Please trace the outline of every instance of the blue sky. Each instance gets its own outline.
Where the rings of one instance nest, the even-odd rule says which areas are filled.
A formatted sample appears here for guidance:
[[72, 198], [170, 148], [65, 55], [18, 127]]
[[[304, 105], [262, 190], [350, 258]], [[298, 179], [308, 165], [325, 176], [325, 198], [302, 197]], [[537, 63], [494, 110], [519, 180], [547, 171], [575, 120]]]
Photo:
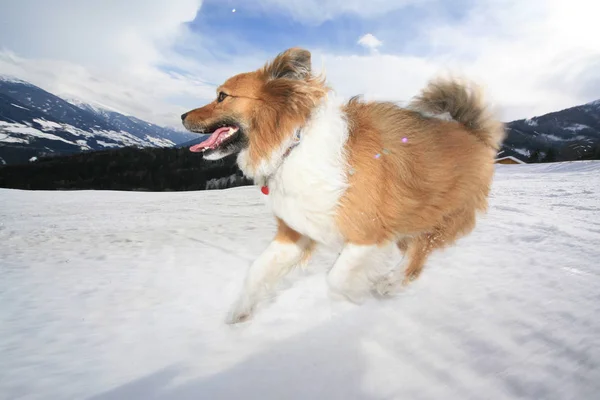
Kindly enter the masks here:
[[430, 8], [430, 4], [408, 4], [404, 7], [368, 17], [353, 12], [343, 11], [331, 18], [324, 21], [312, 21], [300, 20], [292, 15], [281, 10], [255, 7], [242, 1], [228, 0], [208, 0], [203, 2], [202, 6], [194, 20], [187, 25], [192, 32], [212, 39], [212, 43], [204, 48], [220, 53], [224, 52], [229, 56], [241, 56], [250, 54], [258, 48], [265, 52], [276, 53], [291, 46], [298, 46], [343, 54], [352, 54], [369, 51], [357, 44], [357, 39], [366, 33], [371, 33], [385, 43], [386, 52], [393, 54], [402, 54], [425, 55], [429, 50], [425, 44], [414, 45], [414, 40], [420, 31], [420, 27], [433, 19], [442, 20], [450, 24], [459, 24], [466, 16], [470, 8], [471, 0], [438, 1], [434, 13]]
[[598, 99], [600, 83], [600, 25], [596, 22], [600, 4], [582, 0], [412, 0], [132, 0], [125, 2], [94, 0], [23, 0], [5, 5], [0, 16], [0, 74], [8, 74], [27, 80], [52, 92], [103, 104], [153, 122], [174, 126], [180, 125], [177, 115], [214, 99], [216, 86], [232, 75], [257, 68], [279, 52], [293, 46], [303, 46], [313, 53], [313, 69], [324, 69], [330, 84], [343, 98], [362, 93], [367, 98], [404, 102], [414, 96], [429, 79], [440, 73], [450, 72], [464, 75], [484, 86], [490, 100], [504, 120], [524, 118]]

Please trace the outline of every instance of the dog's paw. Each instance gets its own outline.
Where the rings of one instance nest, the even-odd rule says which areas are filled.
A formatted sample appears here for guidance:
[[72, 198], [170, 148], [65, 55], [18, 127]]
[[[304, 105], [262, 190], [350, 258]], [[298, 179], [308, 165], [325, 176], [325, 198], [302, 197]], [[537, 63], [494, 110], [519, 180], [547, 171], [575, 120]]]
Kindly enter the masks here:
[[348, 283], [350, 282], [336, 282], [329, 280], [329, 296], [332, 300], [337, 301], [347, 301], [357, 305], [362, 304], [365, 300], [367, 294], [368, 296], [368, 290], [366, 293], [363, 286], [355, 286]]
[[252, 316], [252, 313], [248, 312], [231, 312], [227, 317], [225, 322], [230, 325], [233, 325], [242, 323], [246, 322], [250, 320]]
[[382, 277], [373, 284], [372, 292], [375, 297], [383, 298], [387, 298], [392, 297], [398, 294], [401, 289], [402, 283], [396, 274], [393, 272]]
[[238, 324], [249, 321], [253, 315], [253, 308], [249, 307], [238, 308], [236, 307], [229, 313], [227, 317], [225, 322], [230, 325]]
[[249, 300], [243, 299], [239, 300], [229, 313], [227, 317], [225, 322], [231, 325], [246, 322], [252, 318], [254, 310], [254, 305]]

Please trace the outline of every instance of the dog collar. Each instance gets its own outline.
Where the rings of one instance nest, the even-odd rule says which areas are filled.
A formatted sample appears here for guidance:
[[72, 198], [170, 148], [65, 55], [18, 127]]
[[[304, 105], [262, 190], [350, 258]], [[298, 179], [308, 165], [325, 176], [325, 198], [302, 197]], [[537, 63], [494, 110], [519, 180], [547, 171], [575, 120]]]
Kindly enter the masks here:
[[[293, 149], [299, 145], [301, 138], [301, 129], [297, 129], [294, 134], [294, 136], [291, 145], [287, 148], [282, 157], [282, 162], [287, 158]], [[268, 195], [269, 193], [269, 188], [267, 185], [263, 185], [262, 187], [261, 185], [261, 191], [264, 195]]]

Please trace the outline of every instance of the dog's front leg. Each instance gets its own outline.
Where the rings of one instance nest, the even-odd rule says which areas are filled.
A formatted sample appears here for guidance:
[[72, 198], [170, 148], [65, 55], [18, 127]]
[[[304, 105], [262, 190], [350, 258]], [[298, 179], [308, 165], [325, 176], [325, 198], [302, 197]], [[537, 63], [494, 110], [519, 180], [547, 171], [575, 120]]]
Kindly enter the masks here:
[[280, 279], [299, 263], [307, 259], [313, 244], [313, 241], [291, 229], [282, 221], [278, 219], [278, 232], [274, 239], [258, 258], [252, 263], [247, 274], [242, 291], [227, 319], [227, 323], [232, 324], [239, 323], [251, 318], [254, 310], [259, 301], [269, 294]]

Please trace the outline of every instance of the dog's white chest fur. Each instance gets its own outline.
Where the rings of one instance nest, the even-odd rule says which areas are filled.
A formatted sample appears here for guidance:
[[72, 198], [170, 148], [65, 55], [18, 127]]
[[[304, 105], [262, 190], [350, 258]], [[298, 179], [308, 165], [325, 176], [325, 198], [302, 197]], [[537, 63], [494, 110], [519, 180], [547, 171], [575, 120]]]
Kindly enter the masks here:
[[340, 199], [347, 187], [346, 160], [344, 149], [348, 136], [348, 127], [343, 114], [336, 102], [328, 100], [315, 113], [308, 124], [303, 128], [300, 144], [294, 148], [269, 181], [269, 200], [274, 213], [293, 229], [324, 245], [337, 246], [344, 241], [335, 222], [335, 213]]

